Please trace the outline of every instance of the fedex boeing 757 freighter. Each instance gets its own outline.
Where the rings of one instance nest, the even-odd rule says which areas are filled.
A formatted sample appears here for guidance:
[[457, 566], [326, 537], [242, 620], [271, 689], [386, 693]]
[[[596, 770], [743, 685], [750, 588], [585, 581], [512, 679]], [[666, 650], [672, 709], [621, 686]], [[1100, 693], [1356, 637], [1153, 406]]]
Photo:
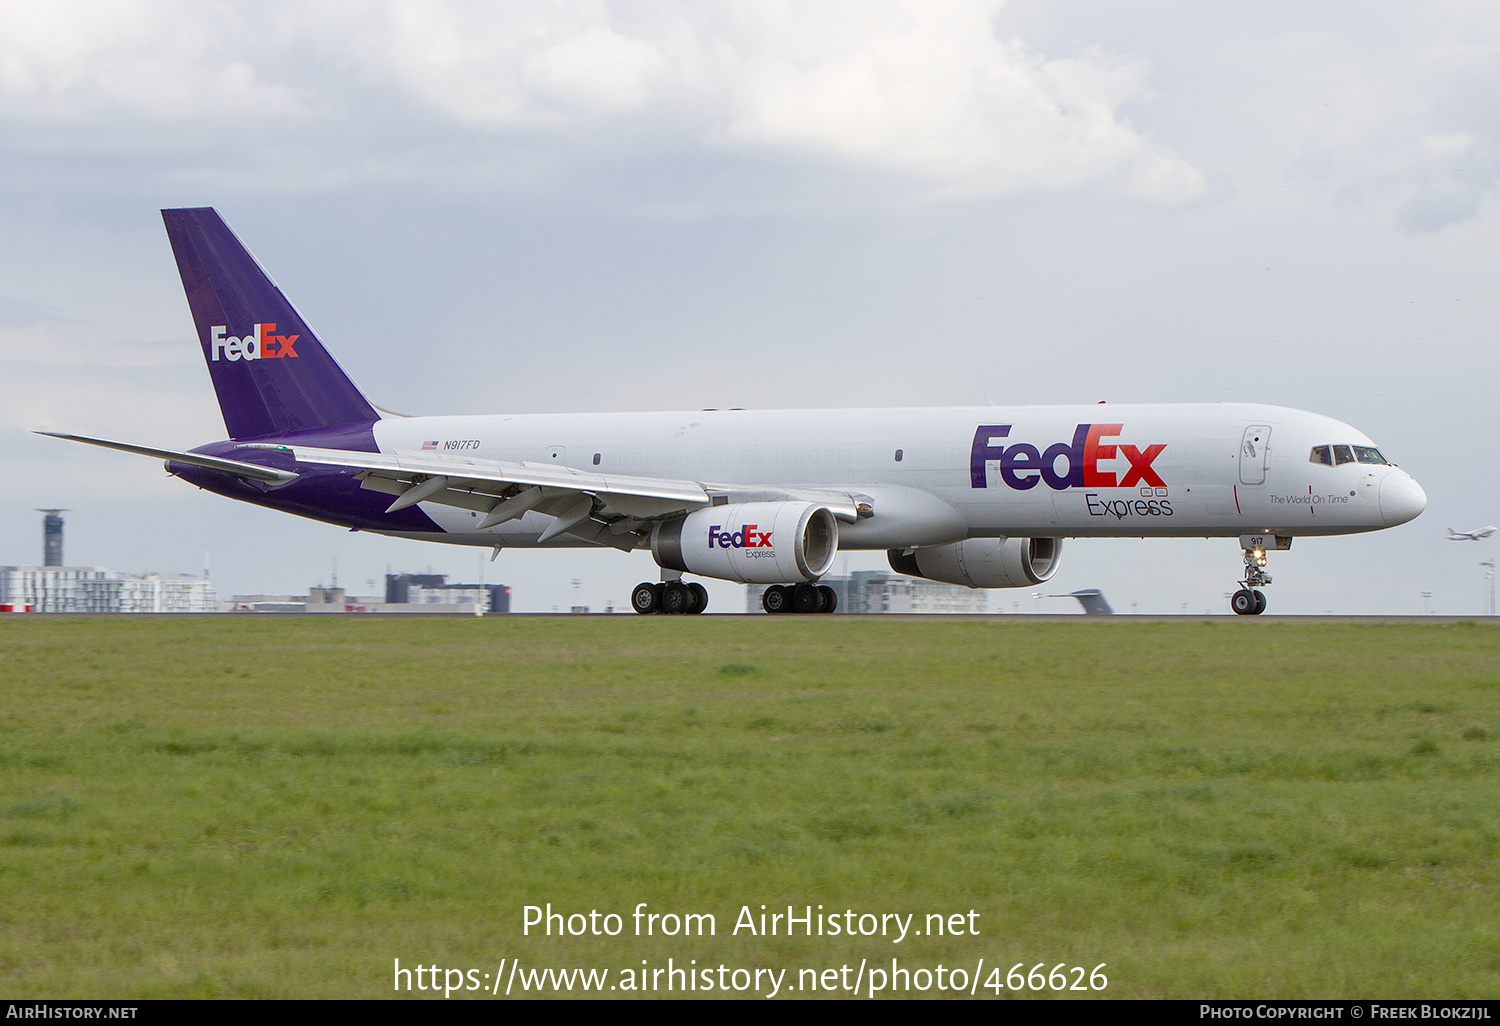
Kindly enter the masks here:
[[832, 612], [835, 593], [818, 583], [841, 550], [885, 550], [899, 573], [978, 588], [1032, 587], [1053, 576], [1065, 537], [1226, 537], [1240, 540], [1244, 574], [1230, 604], [1237, 614], [1258, 614], [1265, 609], [1266, 551], [1288, 549], [1295, 536], [1370, 532], [1412, 521], [1427, 505], [1423, 489], [1357, 429], [1326, 416], [1277, 406], [1227, 403], [443, 416], [406, 417], [380, 412], [366, 399], [213, 208], [164, 210], [163, 217], [229, 437], [183, 453], [66, 434], [61, 437], [165, 459], [168, 473], [219, 494], [357, 530], [471, 546], [648, 548], [661, 570], [661, 581], [640, 584], [631, 597], [637, 612], [697, 613], [706, 606], [706, 589], [682, 575], [764, 584], [766, 612]]

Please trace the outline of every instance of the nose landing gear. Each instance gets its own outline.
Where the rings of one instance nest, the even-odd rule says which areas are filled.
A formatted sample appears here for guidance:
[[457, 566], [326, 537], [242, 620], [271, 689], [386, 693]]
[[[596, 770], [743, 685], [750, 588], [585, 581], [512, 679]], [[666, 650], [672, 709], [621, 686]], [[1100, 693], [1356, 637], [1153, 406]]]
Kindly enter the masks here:
[[1248, 547], [1244, 548], [1244, 579], [1238, 582], [1243, 586], [1231, 596], [1231, 608], [1236, 615], [1258, 615], [1264, 612], [1267, 606], [1267, 600], [1264, 594], [1259, 588], [1271, 584], [1272, 578], [1264, 571], [1267, 561], [1264, 547]]

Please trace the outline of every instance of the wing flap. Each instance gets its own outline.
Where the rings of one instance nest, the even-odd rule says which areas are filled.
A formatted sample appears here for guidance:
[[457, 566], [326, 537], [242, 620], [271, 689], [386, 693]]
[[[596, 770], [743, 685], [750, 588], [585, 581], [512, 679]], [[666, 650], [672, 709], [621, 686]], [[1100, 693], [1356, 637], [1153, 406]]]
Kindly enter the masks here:
[[470, 457], [440, 456], [403, 450], [392, 453], [374, 453], [266, 443], [245, 443], [242, 447], [285, 452], [301, 463], [358, 468], [362, 487], [399, 497], [396, 502], [420, 489], [424, 494], [418, 499], [486, 513], [522, 489], [540, 488], [546, 501], [538, 511], [557, 515], [556, 504], [574, 508], [578, 503], [565, 501], [565, 496], [591, 495], [611, 514], [647, 520], [710, 505], [710, 495], [699, 482], [579, 471], [568, 467], [496, 461]]

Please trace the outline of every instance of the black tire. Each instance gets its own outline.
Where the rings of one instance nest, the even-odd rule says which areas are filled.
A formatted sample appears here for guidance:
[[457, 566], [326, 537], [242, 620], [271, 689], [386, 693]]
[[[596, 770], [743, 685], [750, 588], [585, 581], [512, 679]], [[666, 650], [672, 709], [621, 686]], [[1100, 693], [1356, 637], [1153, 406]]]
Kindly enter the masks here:
[[688, 612], [691, 600], [691, 596], [687, 586], [679, 581], [666, 582], [662, 587], [661, 600], [662, 611], [669, 614], [679, 614]]
[[762, 601], [763, 608], [767, 614], [780, 614], [790, 611], [791, 595], [789, 589], [779, 585], [772, 585], [764, 591]]
[[817, 587], [809, 584], [798, 584], [793, 588], [791, 605], [794, 612], [801, 614], [817, 613], [821, 605], [821, 599]]
[[1240, 589], [1235, 592], [1231, 598], [1231, 608], [1236, 615], [1251, 615], [1257, 611], [1257, 603], [1253, 592], [1247, 589]]
[[631, 603], [633, 610], [639, 614], [649, 614], [655, 612], [660, 606], [660, 585], [648, 582], [644, 582], [636, 586], [631, 595]]
[[699, 583], [693, 582], [687, 585], [692, 599], [690, 613], [695, 615], [703, 613], [706, 609], [708, 604], [708, 594], [706, 588]]
[[1259, 615], [1263, 613], [1267, 606], [1267, 600], [1265, 594], [1256, 588], [1253, 592], [1255, 603], [1252, 615]]
[[819, 586], [818, 591], [822, 601], [818, 612], [826, 614], [831, 614], [837, 609], [838, 603], [837, 593], [830, 586]]

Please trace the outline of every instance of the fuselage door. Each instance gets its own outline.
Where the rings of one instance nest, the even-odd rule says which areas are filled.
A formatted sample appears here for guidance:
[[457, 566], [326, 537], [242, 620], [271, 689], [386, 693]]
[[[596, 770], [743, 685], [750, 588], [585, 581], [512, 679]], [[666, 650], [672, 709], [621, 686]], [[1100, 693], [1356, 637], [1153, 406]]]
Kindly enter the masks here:
[[1246, 428], [1242, 437], [1239, 456], [1239, 482], [1249, 485], [1259, 485], [1264, 483], [1270, 455], [1269, 438], [1272, 427], [1264, 425], [1253, 425]]

